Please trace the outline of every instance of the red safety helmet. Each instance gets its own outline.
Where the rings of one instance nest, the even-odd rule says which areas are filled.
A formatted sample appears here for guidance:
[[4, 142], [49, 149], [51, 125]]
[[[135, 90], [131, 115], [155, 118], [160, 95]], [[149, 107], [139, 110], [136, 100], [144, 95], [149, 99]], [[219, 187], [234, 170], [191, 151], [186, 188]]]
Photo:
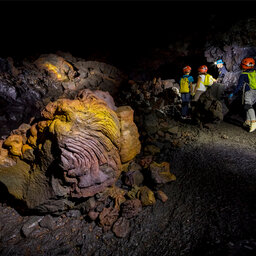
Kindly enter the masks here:
[[252, 58], [244, 58], [241, 62], [241, 66], [240, 64], [241, 69], [245, 70], [254, 68], [255, 64], [255, 60]]
[[198, 71], [202, 73], [206, 73], [208, 71], [208, 67], [205, 65], [203, 65], [199, 67], [198, 70]]
[[183, 69], [183, 73], [186, 73], [191, 71], [191, 67], [189, 66], [185, 66]]

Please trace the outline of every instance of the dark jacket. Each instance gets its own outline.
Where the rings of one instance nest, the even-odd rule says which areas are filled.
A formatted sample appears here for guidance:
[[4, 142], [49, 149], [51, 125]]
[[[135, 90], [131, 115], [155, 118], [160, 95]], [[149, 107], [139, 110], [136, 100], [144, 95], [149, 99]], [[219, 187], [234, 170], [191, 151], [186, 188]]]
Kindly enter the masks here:
[[227, 72], [228, 72], [226, 68], [225, 67], [224, 65], [223, 67], [218, 69], [219, 74], [218, 77], [219, 78], [224, 78]]
[[[249, 81], [248, 74], [244, 74], [242, 73], [239, 78], [237, 87], [236, 88], [234, 91], [234, 94], [238, 93], [243, 86], [245, 84], [246, 84], [245, 88], [245, 92], [246, 91], [250, 90], [249, 83]], [[247, 70], [249, 71], [245, 71], [249, 73], [250, 72], [255, 71], [253, 70]]]

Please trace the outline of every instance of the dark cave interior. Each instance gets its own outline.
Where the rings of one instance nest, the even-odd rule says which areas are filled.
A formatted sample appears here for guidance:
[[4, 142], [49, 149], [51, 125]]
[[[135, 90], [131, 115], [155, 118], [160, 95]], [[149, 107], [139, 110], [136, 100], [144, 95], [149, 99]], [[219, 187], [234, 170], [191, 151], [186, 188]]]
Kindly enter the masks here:
[[248, 133], [248, 128], [242, 125], [245, 114], [241, 101], [241, 93], [232, 101], [228, 101], [227, 95], [218, 98], [215, 89], [203, 95], [202, 100], [191, 105], [192, 121], [180, 120], [182, 106], [177, 87], [185, 64], [192, 67], [191, 75], [197, 79], [199, 65], [207, 65], [210, 74], [217, 78], [218, 71], [214, 63], [220, 56], [225, 62], [230, 75], [224, 86], [229, 94], [236, 84], [240, 73], [239, 65], [242, 58], [249, 55], [256, 59], [256, 23], [255, 4], [250, 1], [32, 1], [6, 1], [0, 3], [1, 40], [0, 57], [0, 255], [157, 255], [253, 256], [256, 252], [255, 225], [255, 146], [256, 140], [255, 133]]
[[94, 58], [98, 60], [103, 60], [122, 69], [131, 71], [136, 63], [143, 59], [152, 57], [152, 51], [156, 49], [167, 49], [169, 45], [181, 40], [188, 41], [192, 56], [185, 58], [180, 57], [177, 64], [164, 67], [159, 71], [161, 76], [168, 76], [168, 70], [173, 75], [186, 63], [192, 63], [197, 66], [204, 61], [204, 57], [200, 55], [200, 49], [202, 50], [209, 36], [213, 37], [216, 32], [225, 31], [236, 21], [254, 16], [254, 8], [248, 8], [253, 2], [207, 1], [107, 1], [37, 1], [13, 2], [1, 2], [2, 13], [0, 19], [2, 25], [1, 32], [1, 48], [0, 53], [1, 57], [15, 56], [16, 59], [30, 56], [34, 57], [40, 54], [59, 51], [69, 52], [73, 55], [85, 58]]

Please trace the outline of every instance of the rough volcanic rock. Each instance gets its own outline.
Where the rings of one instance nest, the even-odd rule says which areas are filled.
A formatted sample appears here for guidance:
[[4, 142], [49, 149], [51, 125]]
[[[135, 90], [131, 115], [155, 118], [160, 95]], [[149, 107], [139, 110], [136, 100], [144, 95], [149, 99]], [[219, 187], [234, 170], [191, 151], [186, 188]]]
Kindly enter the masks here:
[[67, 54], [60, 53], [56, 54], [46, 54], [42, 55], [37, 59], [33, 61], [26, 60], [21, 63], [15, 63], [10, 57], [5, 61], [8, 68], [4, 68], [0, 75], [0, 124], [2, 128], [0, 132], [0, 136], [6, 137], [12, 130], [17, 128], [21, 123], [30, 123], [32, 117], [40, 118], [40, 113], [49, 102], [57, 100], [59, 98], [65, 98], [74, 99], [79, 91], [86, 88], [108, 92], [113, 96], [116, 94], [121, 83], [126, 79], [125, 75], [116, 68], [108, 64], [95, 61], [87, 61], [79, 59]]
[[256, 41], [255, 31], [256, 25], [256, 19], [248, 19], [246, 20], [242, 20], [236, 24], [233, 25], [227, 33], [220, 32], [215, 34], [213, 38], [209, 39], [206, 47], [205, 54], [207, 61], [212, 63], [216, 60], [221, 58], [225, 63], [226, 68], [229, 72], [224, 78], [223, 82], [227, 88], [236, 86], [238, 81], [239, 76], [241, 72], [240, 67], [241, 60], [246, 57], [256, 57], [256, 49], [255, 45]]
[[44, 55], [40, 56], [40, 58], [35, 61], [35, 64], [41, 69], [47, 70], [52, 76], [53, 74], [53, 78], [63, 82], [66, 81], [73, 79], [75, 77], [76, 73], [72, 65], [63, 58], [54, 54], [50, 54], [48, 55]]
[[141, 201], [143, 206], [147, 206], [155, 204], [156, 201], [155, 198], [153, 191], [148, 188], [147, 186], [142, 186], [144, 187], [140, 187], [139, 190], [138, 196], [140, 200]]
[[156, 192], [156, 197], [162, 201], [162, 202], [166, 202], [168, 199], [168, 197], [163, 191], [159, 190]]
[[162, 184], [170, 182], [176, 180], [176, 179], [175, 175], [170, 173], [170, 165], [168, 162], [164, 162], [159, 164], [155, 162], [152, 162], [149, 167], [150, 174], [152, 179], [154, 183], [158, 184]]
[[130, 225], [129, 220], [125, 219], [127, 218], [121, 217], [114, 223], [114, 224], [112, 228], [113, 231], [117, 237], [125, 237], [129, 234], [130, 230]]
[[99, 216], [100, 224], [103, 228], [103, 230], [104, 232], [109, 231], [114, 223], [118, 218], [118, 210], [114, 208], [110, 207], [108, 208], [104, 208], [102, 212], [101, 212]]
[[133, 119], [133, 114], [134, 112], [130, 106], [122, 106], [117, 109], [117, 114], [120, 122], [121, 128], [121, 142], [120, 140], [121, 146], [120, 155], [122, 163], [130, 162], [128, 161], [132, 160], [139, 152], [140, 154], [141, 146], [139, 139], [139, 135], [137, 127], [134, 122]]
[[130, 170], [128, 171], [124, 174], [124, 183], [129, 186], [137, 185], [138, 186], [143, 182], [144, 178], [143, 174], [139, 171]]
[[123, 203], [121, 207], [121, 210], [122, 216], [128, 219], [132, 218], [138, 215], [142, 210], [142, 205], [140, 200], [138, 199], [131, 199], [133, 200], [128, 200]]
[[[68, 209], [74, 205], [68, 198], [87, 198], [105, 190], [110, 186], [114, 185], [120, 175], [122, 159], [132, 160], [138, 152], [140, 145], [137, 132], [134, 139], [131, 132], [128, 137], [134, 144], [121, 144], [125, 139], [121, 138], [126, 135], [120, 127], [138, 131], [131, 116], [120, 123], [118, 115], [122, 115], [122, 111], [115, 112], [108, 106], [114, 107], [114, 103], [109, 94], [102, 92], [93, 92], [87, 89], [79, 93], [75, 100], [62, 99], [49, 103], [42, 112], [42, 118], [33, 124], [27, 132], [27, 137], [16, 134], [9, 136], [2, 144], [10, 149], [1, 149], [0, 180], [14, 197], [25, 202], [29, 208], [36, 209], [42, 212], [60, 212]], [[109, 190], [108, 196], [115, 199], [115, 207], [119, 208], [119, 205], [123, 202], [121, 190], [113, 189]], [[133, 111], [129, 107], [129, 114]], [[106, 103], [102, 98], [108, 99]], [[123, 111], [127, 114], [127, 108]]]
[[199, 121], [197, 122], [207, 123], [218, 122], [223, 120], [224, 116], [227, 112], [227, 108], [224, 102], [217, 99], [216, 98], [212, 92], [214, 88], [211, 88], [201, 95], [198, 101], [194, 111], [194, 117]]

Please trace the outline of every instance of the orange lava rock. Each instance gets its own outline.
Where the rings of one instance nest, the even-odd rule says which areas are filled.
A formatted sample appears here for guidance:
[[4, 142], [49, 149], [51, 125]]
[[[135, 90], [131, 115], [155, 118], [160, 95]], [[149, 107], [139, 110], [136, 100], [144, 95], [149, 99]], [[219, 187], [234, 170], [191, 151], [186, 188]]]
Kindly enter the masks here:
[[162, 202], [166, 202], [168, 199], [168, 197], [163, 191], [159, 190], [156, 192], [156, 197], [162, 201]]
[[127, 106], [123, 106], [118, 108], [116, 112], [120, 121], [121, 127], [121, 147], [120, 154], [122, 163], [125, 163], [131, 160], [139, 153], [140, 153], [141, 148], [141, 144], [139, 140], [139, 135], [137, 127], [133, 121], [133, 114], [134, 112], [131, 107]]
[[4, 148], [2, 148], [3, 142], [5, 141], [1, 140], [0, 141], [0, 166], [6, 166], [4, 167], [14, 165], [16, 162], [12, 159], [8, 157], [8, 150]]
[[151, 175], [152, 181], [158, 184], [162, 184], [176, 180], [176, 179], [175, 175], [170, 173], [170, 164], [167, 162], [163, 162], [159, 164], [155, 162], [152, 162], [150, 165], [149, 170]]
[[[7, 154], [6, 150], [1, 150], [0, 156], [0, 182], [6, 185], [9, 192], [16, 198], [21, 199], [32, 209], [40, 206], [41, 211], [48, 211], [47, 204], [48, 200], [60, 200], [60, 204], [52, 205], [50, 211], [62, 211], [72, 207], [74, 203], [65, 198], [87, 198], [108, 190], [108, 196], [112, 198], [115, 202], [114, 208], [106, 210], [100, 215], [102, 224], [109, 229], [117, 218], [120, 206], [126, 199], [124, 190], [114, 186], [121, 173], [122, 162], [126, 163], [132, 160], [140, 150], [140, 144], [138, 131], [133, 119], [133, 110], [129, 107], [122, 107], [115, 112], [114, 100], [109, 99], [110, 95], [85, 89], [74, 100], [62, 98], [48, 104], [42, 112], [42, 119], [32, 125], [29, 131], [31, 136], [22, 143], [22, 135], [16, 134], [11, 135], [4, 141], [4, 145], [10, 148], [9, 152], [16, 156], [14, 166], [5, 167]], [[113, 218], [106, 215], [115, 216]]]
[[28, 143], [34, 147], [36, 147], [37, 143], [37, 135], [38, 131], [37, 133], [37, 127], [36, 129], [37, 124], [33, 124], [35, 125], [31, 126], [30, 130], [30, 134], [31, 134], [28, 139]]
[[22, 144], [23, 139], [21, 135], [13, 135], [9, 136], [4, 142], [4, 145], [10, 148], [9, 149], [9, 150], [11, 154], [17, 156], [21, 156], [22, 154], [22, 150], [23, 142]]
[[38, 122], [37, 127], [38, 127], [38, 131], [42, 133], [43, 133], [45, 128], [49, 126], [51, 123], [51, 121], [49, 120], [45, 121], [42, 121]]
[[30, 145], [26, 144], [24, 146], [23, 144], [22, 150], [22, 154], [26, 153], [25, 152], [25, 151], [33, 149], [32, 148]]

